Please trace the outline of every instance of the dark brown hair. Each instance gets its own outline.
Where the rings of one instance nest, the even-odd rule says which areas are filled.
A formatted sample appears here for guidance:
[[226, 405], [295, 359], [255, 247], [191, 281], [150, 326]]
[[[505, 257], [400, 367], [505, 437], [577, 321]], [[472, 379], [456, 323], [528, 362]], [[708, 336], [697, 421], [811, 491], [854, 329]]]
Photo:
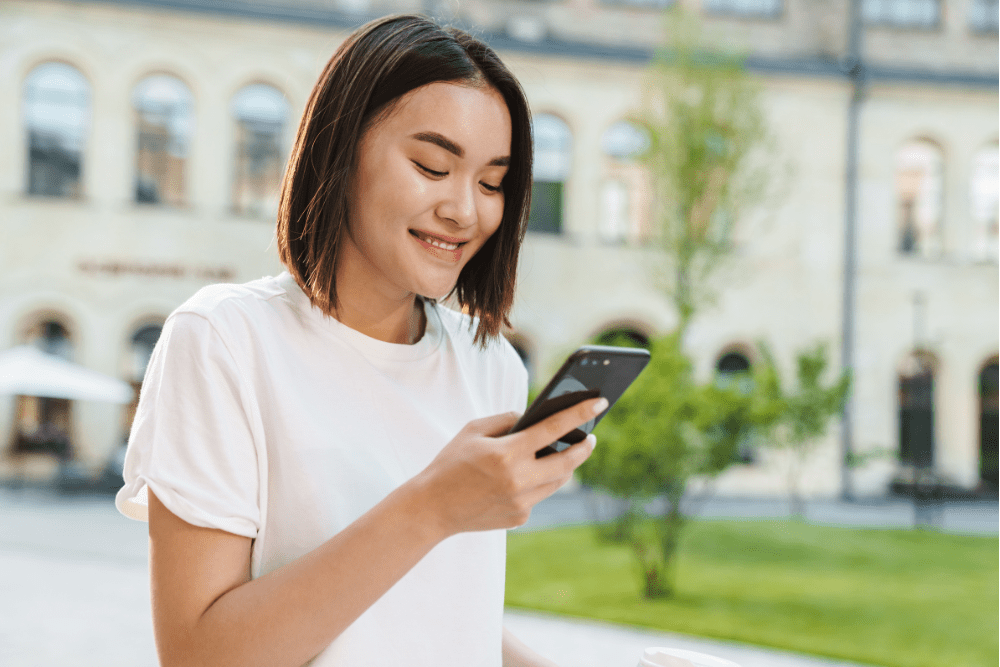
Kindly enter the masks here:
[[312, 92], [301, 121], [283, 185], [277, 224], [277, 240], [280, 259], [315, 305], [330, 316], [338, 306], [336, 281], [338, 249], [348, 217], [348, 192], [363, 133], [409, 91], [434, 82], [453, 82], [494, 88], [505, 100], [512, 122], [510, 166], [502, 182], [505, 201], [501, 226], [462, 269], [453, 292], [465, 311], [480, 320], [474, 339], [484, 346], [507, 325], [515, 290], [517, 261], [525, 230], [532, 183], [532, 143], [529, 107], [519, 83], [489, 46], [460, 29], [442, 27], [425, 17], [406, 15], [380, 19], [365, 25], [348, 37], [328, 62]]

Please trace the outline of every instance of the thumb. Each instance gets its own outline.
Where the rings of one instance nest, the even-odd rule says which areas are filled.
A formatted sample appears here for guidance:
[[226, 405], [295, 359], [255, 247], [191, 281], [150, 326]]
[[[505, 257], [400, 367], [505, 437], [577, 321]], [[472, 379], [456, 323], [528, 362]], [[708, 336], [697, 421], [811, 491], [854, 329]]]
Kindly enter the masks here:
[[489, 437], [499, 437], [507, 434], [516, 423], [521, 416], [521, 413], [512, 411], [477, 419], [470, 423], [476, 432]]

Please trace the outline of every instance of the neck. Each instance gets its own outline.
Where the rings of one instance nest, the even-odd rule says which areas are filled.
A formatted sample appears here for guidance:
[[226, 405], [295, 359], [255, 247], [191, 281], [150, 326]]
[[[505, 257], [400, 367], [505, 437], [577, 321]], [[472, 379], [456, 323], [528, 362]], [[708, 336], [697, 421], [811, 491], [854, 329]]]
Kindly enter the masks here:
[[346, 298], [338, 286], [339, 307], [332, 315], [341, 323], [371, 338], [395, 344], [414, 344], [422, 338], [426, 324], [422, 301], [413, 295], [407, 300], [394, 304], [365, 302], [362, 308], [356, 301]]
[[340, 261], [337, 273], [337, 290], [338, 302], [335, 312], [331, 313], [341, 323], [371, 338], [395, 344], [414, 344], [422, 338], [426, 324], [422, 300], [414, 293], [393, 289], [382, 284], [367, 273], [364, 264], [350, 261]]

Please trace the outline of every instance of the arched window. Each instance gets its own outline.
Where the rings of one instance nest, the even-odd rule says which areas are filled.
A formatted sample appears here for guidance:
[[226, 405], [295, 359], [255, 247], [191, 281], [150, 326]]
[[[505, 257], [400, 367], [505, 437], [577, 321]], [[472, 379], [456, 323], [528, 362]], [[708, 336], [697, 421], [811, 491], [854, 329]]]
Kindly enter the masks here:
[[134, 390], [134, 397], [132, 403], [125, 409], [124, 433], [126, 437], [130, 430], [137, 408], [143, 379], [154, 348], [160, 336], [162, 326], [155, 324], [141, 326], [133, 334], [130, 341], [129, 358], [129, 381]]
[[1000, 248], [1000, 225], [998, 225], [998, 207], [1000, 207], [1000, 154], [998, 154], [998, 143], [994, 143], [979, 150], [974, 159], [970, 188], [970, 207], [974, 228], [974, 253], [977, 258], [997, 261]]
[[511, 332], [505, 335], [507, 339], [517, 353], [528, 372], [529, 378], [529, 384], [533, 378], [533, 361], [531, 351], [531, 347], [527, 340], [520, 334], [516, 332]]
[[233, 190], [233, 208], [235, 213], [261, 217], [276, 215], [285, 160], [283, 146], [283, 141], [289, 114], [289, 106], [283, 94], [272, 86], [261, 84], [251, 84], [240, 90], [233, 98], [231, 109], [236, 126], [236, 139]]
[[647, 150], [650, 144], [648, 133], [640, 127], [627, 121], [619, 121], [609, 127], [602, 136], [601, 142], [602, 150], [608, 159], [607, 176], [601, 186], [600, 195], [600, 215], [598, 231], [601, 240], [612, 243], [638, 239], [647, 208], [641, 204], [646, 190], [644, 172], [636, 159]]
[[897, 153], [896, 172], [898, 251], [905, 255], [929, 257], [939, 254], [941, 249], [941, 227], [943, 176], [943, 158], [941, 150], [936, 144], [925, 140], [915, 140], [905, 144]]
[[[71, 442], [72, 402], [67, 399], [21, 395], [17, 397], [16, 414], [14, 427], [13, 450], [14, 454], [29, 454], [38, 453], [54, 455], [62, 461], [70, 460], [73, 454]], [[68, 328], [57, 317], [40, 318], [21, 335], [22, 342], [36, 347], [42, 351], [72, 361], [73, 355], [73, 344]]]
[[[717, 361], [715, 367], [716, 372], [715, 379], [716, 386], [727, 389], [733, 389], [748, 395], [753, 389], [754, 383], [751, 364], [748, 358], [739, 351], [732, 350], [723, 354]], [[756, 450], [752, 434], [747, 436], [738, 443], [734, 458], [737, 463], [751, 464], [756, 461]]]
[[185, 203], [186, 164], [194, 120], [193, 111], [193, 98], [187, 86], [179, 79], [171, 75], [159, 74], [145, 77], [134, 89], [132, 99], [136, 113], [137, 138], [135, 202], [179, 206]]
[[995, 494], [998, 487], [998, 441], [1000, 437], [998, 433], [998, 418], [1000, 414], [998, 410], [998, 397], [1000, 397], [1000, 376], [998, 376], [998, 363], [996, 359], [983, 366], [979, 376], [980, 414], [980, 475], [981, 483]]
[[917, 468], [929, 468], [933, 465], [934, 455], [934, 394], [935, 362], [933, 356], [922, 352], [915, 352], [908, 357], [899, 375], [899, 455], [901, 463]]
[[572, 136], [566, 123], [552, 114], [539, 114], [533, 118], [534, 152], [534, 179], [528, 227], [529, 231], [560, 234], [563, 228], [564, 193], [565, 183], [569, 175], [572, 158]]
[[641, 332], [628, 326], [615, 326], [607, 329], [594, 338], [594, 342], [599, 345], [605, 345], [627, 347], [635, 347], [647, 349], [650, 347], [650, 341], [648, 336]]
[[162, 329], [161, 325], [148, 325], [140, 328], [134, 333], [131, 339], [131, 357], [130, 361], [131, 381], [141, 383], [143, 379], [154, 348], [159, 338]]
[[24, 80], [22, 107], [27, 141], [27, 164], [26, 185], [28, 194], [58, 197], [78, 197], [81, 193], [81, 179], [84, 148], [90, 123], [90, 86], [81, 73], [70, 65], [58, 62], [47, 62], [35, 67]]
[[972, 0], [969, 4], [969, 25], [973, 32], [979, 33], [996, 34], [1000, 25], [1000, 13], [998, 10], [1000, 3], [996, 0]]

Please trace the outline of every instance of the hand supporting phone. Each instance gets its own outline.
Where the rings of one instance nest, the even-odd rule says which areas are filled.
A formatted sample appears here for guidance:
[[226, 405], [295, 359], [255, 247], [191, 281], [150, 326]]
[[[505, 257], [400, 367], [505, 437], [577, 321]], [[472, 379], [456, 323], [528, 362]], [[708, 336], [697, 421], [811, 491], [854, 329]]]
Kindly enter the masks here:
[[558, 441], [547, 446], [536, 452], [536, 459], [561, 451], [583, 440], [593, 429], [649, 362], [649, 352], [643, 349], [600, 346], [582, 346], [571, 355], [511, 430], [512, 433], [522, 430], [558, 412], [584, 400], [604, 396], [609, 402], [609, 408], [593, 419], [561, 437]]

